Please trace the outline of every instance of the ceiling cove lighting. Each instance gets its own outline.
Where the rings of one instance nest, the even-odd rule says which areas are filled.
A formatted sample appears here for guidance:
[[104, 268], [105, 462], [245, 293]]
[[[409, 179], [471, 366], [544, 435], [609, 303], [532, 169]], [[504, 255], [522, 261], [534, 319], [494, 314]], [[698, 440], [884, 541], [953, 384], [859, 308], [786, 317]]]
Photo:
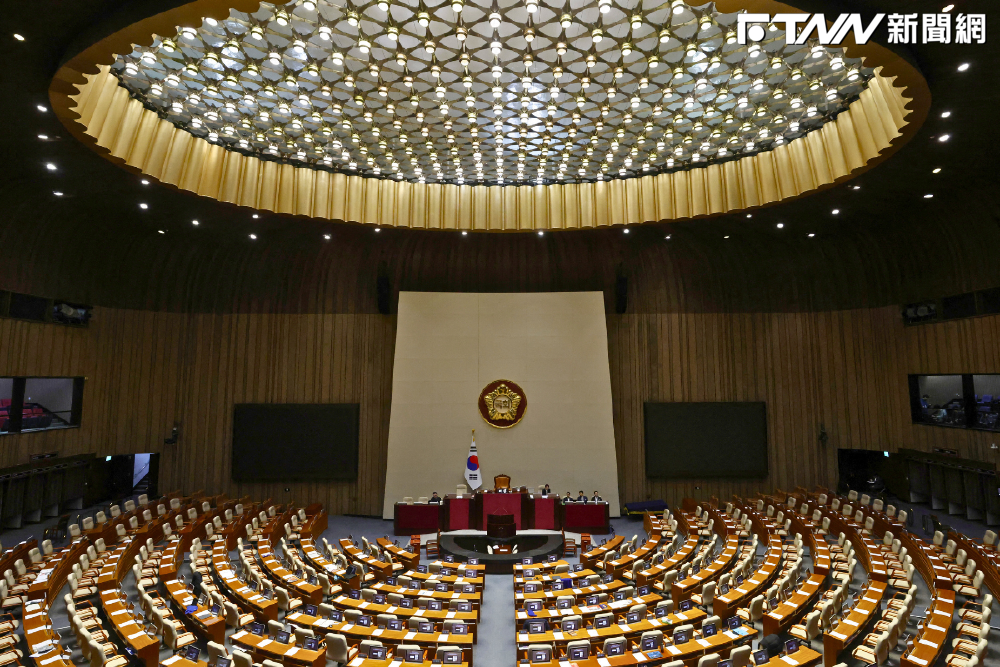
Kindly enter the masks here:
[[623, 11], [613, 0], [580, 0], [569, 15], [555, 0], [525, 0], [500, 9], [489, 0], [449, 0], [432, 8], [417, 2], [344, 3], [333, 0], [306, 0], [291, 6], [262, 2], [255, 13], [230, 12], [228, 18], [188, 26], [117, 57], [111, 71], [132, 96], [183, 131], [241, 153], [326, 170], [413, 182], [465, 183], [473, 178], [481, 184], [591, 182], [685, 169], [767, 151], [797, 139], [831, 121], [867, 88], [875, 71], [840, 48], [772, 41], [766, 50], [727, 39], [735, 18], [709, 6], [671, 0], [652, 23], [642, 10]]

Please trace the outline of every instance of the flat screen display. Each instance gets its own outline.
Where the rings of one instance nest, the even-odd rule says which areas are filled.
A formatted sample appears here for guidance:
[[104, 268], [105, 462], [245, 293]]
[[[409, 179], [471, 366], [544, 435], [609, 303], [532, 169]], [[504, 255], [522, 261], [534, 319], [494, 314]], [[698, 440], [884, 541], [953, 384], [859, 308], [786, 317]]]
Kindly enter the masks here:
[[357, 480], [360, 404], [238, 404], [234, 405], [232, 453], [232, 480], [240, 482], [303, 480]]
[[646, 402], [644, 408], [646, 475], [650, 478], [760, 478], [768, 475], [766, 404], [762, 402], [738, 402], [658, 403]]

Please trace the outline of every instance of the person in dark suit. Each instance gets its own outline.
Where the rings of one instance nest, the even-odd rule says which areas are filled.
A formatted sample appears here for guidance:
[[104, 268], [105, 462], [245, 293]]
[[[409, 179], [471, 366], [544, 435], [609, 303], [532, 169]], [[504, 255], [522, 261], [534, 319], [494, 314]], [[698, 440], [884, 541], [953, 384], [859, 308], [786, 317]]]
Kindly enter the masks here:
[[202, 588], [203, 576], [200, 571], [194, 570], [192, 578], [192, 589], [193, 595], [197, 598], [201, 597], [202, 592]]
[[597, 490], [595, 490], [594, 493], [593, 497], [591, 499], [592, 502], [603, 502], [603, 499], [599, 494]]
[[586, 503], [588, 500], [587, 496], [586, 496], [582, 490], [580, 490], [579, 493], [578, 497], [576, 498], [577, 502], [582, 502]]
[[441, 497], [440, 497], [436, 491], [434, 491], [431, 497], [428, 502], [431, 503], [441, 503], [442, 501]]
[[574, 498], [572, 497], [571, 492], [567, 491], [565, 495], [562, 499], [564, 503], [574, 502]]
[[543, 488], [543, 494], [547, 495], [551, 493], [551, 489], [549, 484], [545, 484]]

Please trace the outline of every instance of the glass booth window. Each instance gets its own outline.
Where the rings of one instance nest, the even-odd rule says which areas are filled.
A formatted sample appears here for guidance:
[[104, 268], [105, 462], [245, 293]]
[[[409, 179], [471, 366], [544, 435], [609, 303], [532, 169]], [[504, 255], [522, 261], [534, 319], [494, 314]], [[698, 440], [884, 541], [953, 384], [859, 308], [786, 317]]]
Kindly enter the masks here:
[[915, 411], [914, 421], [926, 423], [958, 427], [967, 427], [966, 406], [963, 389], [963, 375], [922, 375], [916, 377], [919, 411]]
[[976, 412], [975, 417], [975, 428], [991, 430], [1000, 430], [1000, 375], [993, 375], [981, 374], [972, 376]]
[[27, 378], [25, 384], [21, 431], [66, 427], [71, 425], [74, 390], [74, 378]]
[[9, 428], [10, 416], [10, 410], [13, 392], [13, 383], [14, 379], [9, 377], [2, 377], [0, 380], [0, 432], [7, 432]]

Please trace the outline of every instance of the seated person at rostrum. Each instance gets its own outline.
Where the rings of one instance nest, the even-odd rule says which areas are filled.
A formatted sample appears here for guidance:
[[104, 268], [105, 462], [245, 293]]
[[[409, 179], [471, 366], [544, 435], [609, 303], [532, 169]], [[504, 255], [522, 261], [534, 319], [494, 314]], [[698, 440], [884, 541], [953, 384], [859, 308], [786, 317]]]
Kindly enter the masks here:
[[591, 499], [592, 502], [603, 502], [603, 499], [599, 494], [597, 490], [595, 490], [594, 493], [593, 497]]
[[543, 494], [546, 495], [551, 494], [551, 490], [550, 485], [546, 483], [543, 488]]
[[572, 492], [567, 491], [565, 495], [562, 499], [564, 503], [574, 502], [574, 499], [571, 493]]
[[586, 503], [588, 500], [587, 496], [586, 496], [582, 490], [580, 490], [577, 498], [576, 499], [577, 502], [582, 502]]
[[431, 503], [441, 503], [442, 501], [441, 497], [438, 494], [438, 492], [434, 491], [431, 497], [428, 502]]

